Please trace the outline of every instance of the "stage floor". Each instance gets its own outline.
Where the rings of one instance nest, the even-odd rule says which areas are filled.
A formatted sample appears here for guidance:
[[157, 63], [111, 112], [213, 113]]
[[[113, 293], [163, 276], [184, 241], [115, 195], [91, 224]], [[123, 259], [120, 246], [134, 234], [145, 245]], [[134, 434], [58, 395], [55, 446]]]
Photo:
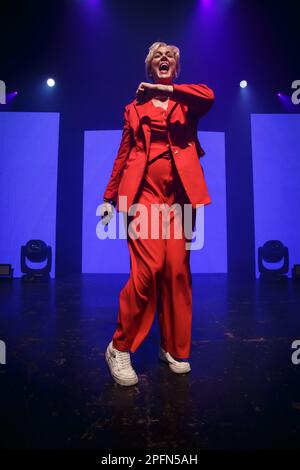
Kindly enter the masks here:
[[5, 341], [7, 349], [7, 365], [0, 365], [1, 410], [0, 415], [1, 437], [0, 448], [39, 449], [43, 448], [94, 449], [215, 449], [299, 448], [300, 436], [300, 365], [293, 365], [291, 343], [300, 337], [300, 284], [293, 281], [270, 283], [230, 279], [225, 275], [193, 275], [193, 336], [191, 356], [191, 373], [181, 377], [173, 373], [157, 357], [159, 338], [157, 318], [147, 339], [131, 358], [140, 380], [137, 386], [126, 388], [116, 385], [112, 380], [105, 361], [104, 353], [116, 325], [120, 289], [126, 282], [128, 275], [83, 275], [34, 284], [15, 279], [12, 283], [0, 283], [1, 312], [0, 317], [0, 339]]

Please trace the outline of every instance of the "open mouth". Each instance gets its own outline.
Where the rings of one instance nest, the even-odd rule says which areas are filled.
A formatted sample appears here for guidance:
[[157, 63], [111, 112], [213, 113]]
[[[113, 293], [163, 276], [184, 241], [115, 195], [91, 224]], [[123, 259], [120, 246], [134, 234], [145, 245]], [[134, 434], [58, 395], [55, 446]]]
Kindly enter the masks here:
[[162, 62], [159, 67], [159, 70], [163, 72], [168, 72], [169, 70], [169, 64], [166, 62]]

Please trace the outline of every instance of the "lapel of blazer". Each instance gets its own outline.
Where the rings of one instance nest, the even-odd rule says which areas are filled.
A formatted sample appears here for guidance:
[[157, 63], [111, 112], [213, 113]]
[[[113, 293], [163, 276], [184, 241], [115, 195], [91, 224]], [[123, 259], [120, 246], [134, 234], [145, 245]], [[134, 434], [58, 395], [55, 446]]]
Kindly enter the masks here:
[[[135, 98], [133, 104], [134, 108], [135, 108], [143, 130], [145, 137], [147, 153], [150, 146], [151, 130], [150, 126], [151, 122], [151, 117], [150, 119], [152, 105], [151, 100], [149, 100], [143, 103], [139, 103]], [[167, 120], [171, 119], [171, 116], [175, 108], [178, 103], [169, 97], [169, 103], [167, 111]]]

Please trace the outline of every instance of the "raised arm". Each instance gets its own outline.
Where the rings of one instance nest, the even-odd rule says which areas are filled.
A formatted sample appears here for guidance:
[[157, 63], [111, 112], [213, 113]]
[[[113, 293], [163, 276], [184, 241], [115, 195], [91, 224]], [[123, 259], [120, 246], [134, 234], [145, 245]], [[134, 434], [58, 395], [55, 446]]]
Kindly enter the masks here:
[[129, 123], [128, 118], [128, 109], [126, 105], [124, 113], [124, 122], [122, 136], [119, 148], [113, 166], [110, 178], [105, 190], [103, 197], [103, 200], [112, 201], [115, 206], [117, 199], [118, 189], [121, 177], [125, 164], [127, 158], [133, 145], [131, 132]]
[[211, 107], [214, 101], [214, 91], [205, 84], [178, 84], [172, 83], [171, 85], [167, 85], [159, 83], [154, 84], [150, 83], [141, 82], [137, 90], [137, 100], [141, 101], [149, 99], [159, 94], [163, 94], [171, 97], [173, 100], [186, 105], [200, 117], [207, 113]]
[[207, 113], [213, 104], [214, 100], [214, 94], [213, 90], [204, 84], [177, 84], [173, 83], [171, 86], [173, 90], [170, 90], [170, 95], [174, 101], [177, 101], [188, 106], [195, 112], [200, 116], [202, 116]]

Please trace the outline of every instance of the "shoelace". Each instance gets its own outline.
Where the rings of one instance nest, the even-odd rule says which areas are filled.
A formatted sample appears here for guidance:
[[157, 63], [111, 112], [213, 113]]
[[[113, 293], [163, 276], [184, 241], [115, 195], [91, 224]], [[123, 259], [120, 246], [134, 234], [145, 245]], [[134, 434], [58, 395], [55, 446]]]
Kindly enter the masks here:
[[131, 368], [131, 365], [130, 354], [126, 352], [116, 350], [116, 358], [122, 368]]

